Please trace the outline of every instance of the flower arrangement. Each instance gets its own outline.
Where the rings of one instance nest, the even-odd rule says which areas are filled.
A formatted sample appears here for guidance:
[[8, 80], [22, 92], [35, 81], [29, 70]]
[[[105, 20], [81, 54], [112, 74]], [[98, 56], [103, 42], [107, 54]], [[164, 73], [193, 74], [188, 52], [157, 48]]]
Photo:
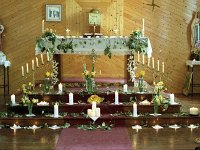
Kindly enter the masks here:
[[26, 105], [32, 105], [36, 103], [38, 103], [38, 99], [32, 98], [34, 99], [29, 99], [28, 97], [24, 97], [23, 99], [22, 97], [22, 103]]
[[94, 70], [94, 64], [92, 67], [92, 71], [90, 72], [87, 70], [86, 65], [87, 64], [83, 64], [83, 73], [82, 73], [85, 79], [92, 78], [94, 78], [96, 73]]
[[31, 92], [33, 88], [33, 85], [30, 81], [27, 86], [27, 84], [22, 84], [22, 90], [23, 94], [28, 95], [26, 94], [31, 94], [33, 92]]
[[92, 95], [88, 98], [87, 102], [91, 103], [94, 102], [99, 103], [103, 102], [104, 99], [100, 97], [97, 95]]

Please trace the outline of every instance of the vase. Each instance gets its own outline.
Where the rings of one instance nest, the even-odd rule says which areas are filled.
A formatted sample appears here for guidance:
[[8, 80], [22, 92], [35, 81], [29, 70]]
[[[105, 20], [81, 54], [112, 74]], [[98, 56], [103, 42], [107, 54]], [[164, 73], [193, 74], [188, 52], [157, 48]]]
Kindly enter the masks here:
[[51, 82], [50, 78], [45, 78], [44, 81], [44, 93], [48, 94], [50, 91]]
[[139, 78], [138, 83], [139, 92], [144, 92], [144, 80], [141, 76], [141, 78]]
[[154, 113], [155, 115], [158, 114], [158, 109], [159, 105], [158, 107], [158, 102], [156, 98], [156, 96], [155, 96], [153, 101], [154, 107]]
[[28, 115], [32, 115], [33, 114], [32, 111], [33, 105], [32, 104], [28, 104]]
[[86, 90], [88, 93], [89, 94], [93, 94], [95, 86], [94, 78], [87, 78], [86, 81]]

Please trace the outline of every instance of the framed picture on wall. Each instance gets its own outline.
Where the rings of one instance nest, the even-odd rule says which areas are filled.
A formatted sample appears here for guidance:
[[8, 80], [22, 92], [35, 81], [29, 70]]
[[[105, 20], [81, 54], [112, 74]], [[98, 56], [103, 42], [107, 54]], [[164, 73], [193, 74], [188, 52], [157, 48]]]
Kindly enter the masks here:
[[61, 10], [62, 12], [61, 8], [61, 5], [55, 5], [57, 4], [53, 5], [54, 4], [50, 5], [46, 5], [46, 21], [61, 21], [61, 15], [62, 17]]

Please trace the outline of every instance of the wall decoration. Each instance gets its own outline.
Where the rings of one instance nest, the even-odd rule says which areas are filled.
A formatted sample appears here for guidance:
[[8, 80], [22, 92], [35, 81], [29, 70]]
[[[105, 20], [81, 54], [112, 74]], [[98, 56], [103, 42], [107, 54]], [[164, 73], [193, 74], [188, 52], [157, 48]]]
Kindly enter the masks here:
[[61, 15], [62, 17], [61, 9], [61, 5], [46, 5], [46, 21], [61, 21]]
[[155, 7], [161, 8], [160, 7], [160, 6], [156, 4], [155, 4], [154, 0], [152, 0], [152, 3], [150, 4], [145, 4], [151, 6], [152, 6], [152, 11], [153, 11]]

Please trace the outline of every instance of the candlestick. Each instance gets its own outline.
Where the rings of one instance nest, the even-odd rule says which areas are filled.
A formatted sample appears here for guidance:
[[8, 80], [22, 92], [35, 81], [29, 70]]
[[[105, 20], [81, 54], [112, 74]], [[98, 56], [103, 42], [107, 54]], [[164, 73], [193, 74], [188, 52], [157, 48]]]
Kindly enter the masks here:
[[44, 18], [42, 21], [42, 33], [44, 33]]
[[41, 60], [42, 64], [44, 64], [43, 55], [42, 53], [41, 55]]
[[170, 104], [173, 104], [174, 102], [174, 94], [170, 94]]
[[119, 104], [119, 96], [118, 91], [115, 91], [115, 104]]
[[27, 73], [29, 73], [29, 67], [27, 62], [26, 65]]
[[55, 102], [54, 109], [54, 118], [58, 118], [59, 116], [58, 104], [56, 103]]
[[137, 105], [134, 101], [133, 108], [133, 117], [138, 117], [137, 112]]
[[34, 70], [34, 58], [32, 61], [32, 70]]
[[144, 54], [142, 56], [142, 63], [144, 64], [145, 63]]
[[16, 102], [15, 101], [15, 95], [13, 94], [11, 96], [11, 100], [13, 106]]
[[152, 68], [154, 68], [154, 58], [152, 56]]
[[73, 93], [69, 93], [69, 104], [72, 105], [73, 105]]
[[162, 62], [162, 73], [164, 73], [164, 62]]
[[59, 93], [62, 93], [63, 92], [63, 88], [62, 83], [59, 83], [58, 85], [58, 89]]
[[128, 85], [126, 83], [123, 87], [123, 91], [126, 92], [128, 92]]
[[149, 68], [150, 64], [150, 58], [148, 58], [148, 64], [147, 62]]
[[138, 62], [140, 62], [140, 54], [138, 50]]
[[36, 67], [39, 67], [38, 58], [36, 56]]
[[159, 72], [159, 60], [157, 60], [157, 69]]
[[22, 71], [22, 76], [24, 76], [24, 67], [23, 66], [21, 67]]

